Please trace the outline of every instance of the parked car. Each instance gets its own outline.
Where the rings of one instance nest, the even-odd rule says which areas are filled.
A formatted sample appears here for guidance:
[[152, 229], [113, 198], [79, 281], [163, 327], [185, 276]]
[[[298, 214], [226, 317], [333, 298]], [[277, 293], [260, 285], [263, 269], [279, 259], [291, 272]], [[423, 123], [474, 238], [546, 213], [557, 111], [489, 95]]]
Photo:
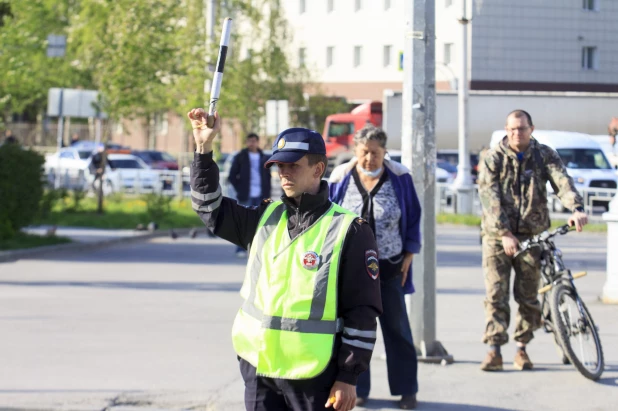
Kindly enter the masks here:
[[[438, 160], [447, 162], [456, 167], [458, 166], [459, 162], [459, 151], [456, 149], [444, 149], [437, 151], [436, 156]], [[478, 171], [479, 155], [475, 153], [470, 153], [470, 165], [473, 182], [476, 183], [478, 175]]]
[[88, 149], [72, 147], [61, 148], [57, 153], [50, 154], [45, 157], [44, 170], [50, 184], [54, 186], [56, 179], [61, 186], [71, 188], [84, 187], [89, 174], [88, 167], [93, 151]]
[[612, 146], [610, 143], [610, 139], [608, 135], [592, 135], [589, 137], [598, 142], [605, 155], [613, 167], [618, 170], [618, 146]]
[[167, 153], [162, 151], [148, 150], [134, 150], [132, 154], [140, 158], [153, 169], [166, 170], [178, 170], [178, 162], [174, 157]]
[[123, 191], [143, 192], [158, 191], [161, 189], [161, 184], [159, 172], [150, 168], [143, 160], [131, 154], [116, 154], [112, 153], [107, 156], [108, 162], [105, 173], [104, 194], [110, 194], [114, 192]]
[[458, 170], [456, 166], [444, 160], [437, 160], [436, 165], [437, 167], [442, 169], [446, 171], [449, 175], [453, 181], [454, 181], [457, 175]]
[[[618, 178], [599, 144], [588, 135], [582, 133], [548, 130], [534, 130], [532, 135], [537, 141], [554, 149], [558, 153], [567, 169], [568, 174], [572, 177], [576, 187], [585, 196], [594, 196], [595, 200], [592, 205], [599, 204], [607, 208], [612, 197], [605, 191], [595, 192], [595, 188], [606, 189], [616, 189], [618, 185]], [[551, 206], [554, 211], [564, 211], [560, 201], [554, 196], [552, 186], [548, 183], [548, 193], [551, 197]], [[491, 138], [490, 147], [497, 146], [504, 136], [504, 130], [494, 131]]]
[[[453, 183], [455, 177], [450, 173], [442, 167], [439, 166], [442, 164], [436, 164], [435, 174], [437, 183], [442, 183], [449, 184]], [[388, 150], [386, 158], [388, 158], [393, 161], [401, 163], [402, 155], [401, 151], [392, 150]]]

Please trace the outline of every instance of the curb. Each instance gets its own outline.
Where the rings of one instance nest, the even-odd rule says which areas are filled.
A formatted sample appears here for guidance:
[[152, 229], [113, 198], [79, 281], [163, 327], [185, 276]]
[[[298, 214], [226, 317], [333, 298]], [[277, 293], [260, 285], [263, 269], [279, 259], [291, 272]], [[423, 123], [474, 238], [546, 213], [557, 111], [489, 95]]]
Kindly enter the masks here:
[[[84, 243], [80, 242], [46, 246], [15, 250], [4, 251], [0, 251], [0, 263], [5, 262], [9, 262], [18, 260], [22, 258], [33, 256], [40, 256], [52, 253], [86, 251], [121, 244], [125, 244], [148, 240], [153, 238], [169, 236], [172, 229], [156, 231], [151, 233], [122, 237], [114, 238], [106, 240]], [[180, 236], [186, 236], [193, 228], [173, 229]]]

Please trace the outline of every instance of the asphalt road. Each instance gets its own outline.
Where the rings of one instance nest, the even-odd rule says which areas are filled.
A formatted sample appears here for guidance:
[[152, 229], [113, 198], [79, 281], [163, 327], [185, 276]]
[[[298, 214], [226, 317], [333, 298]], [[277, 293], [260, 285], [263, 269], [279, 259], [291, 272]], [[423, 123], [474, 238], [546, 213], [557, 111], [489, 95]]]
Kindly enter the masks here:
[[[234, 257], [234, 247], [218, 239], [198, 238], [173, 240], [166, 238], [78, 253], [68, 253], [0, 264], [0, 408], [78, 410], [190, 409], [205, 410], [243, 410], [243, 385], [231, 345], [230, 328], [240, 301], [238, 293], [244, 274], [244, 261]], [[572, 234], [558, 240], [567, 261], [574, 270], [589, 270], [589, 276], [577, 281], [579, 289], [601, 331], [607, 366], [601, 381], [592, 383], [578, 374], [573, 367], [561, 365], [550, 336], [540, 331], [528, 350], [536, 366], [534, 372], [514, 372], [508, 363], [504, 373], [490, 374], [477, 370], [486, 348], [480, 341], [484, 326], [483, 301], [484, 291], [478, 233], [475, 229], [440, 227], [438, 232], [437, 317], [438, 337], [457, 362], [448, 366], [420, 364], [420, 409], [455, 410], [618, 410], [618, 306], [602, 305], [598, 300], [605, 278], [606, 245], [604, 235]], [[373, 387], [368, 409], [395, 409], [394, 397], [389, 396], [382, 345], [377, 346], [372, 366]], [[515, 355], [513, 343], [503, 348], [506, 363]]]

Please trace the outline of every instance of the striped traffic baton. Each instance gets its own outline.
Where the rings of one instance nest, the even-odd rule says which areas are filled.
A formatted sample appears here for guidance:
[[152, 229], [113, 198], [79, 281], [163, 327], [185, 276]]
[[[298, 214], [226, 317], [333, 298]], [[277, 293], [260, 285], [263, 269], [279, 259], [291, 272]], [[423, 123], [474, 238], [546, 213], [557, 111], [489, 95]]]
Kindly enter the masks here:
[[220, 42], [217, 64], [212, 83], [210, 97], [210, 101], [207, 120], [207, 126], [211, 129], [214, 125], [214, 116], [216, 105], [220, 95], [220, 91], [223, 75], [224, 67], [227, 53], [231, 30], [232, 19], [228, 17], [224, 20]]

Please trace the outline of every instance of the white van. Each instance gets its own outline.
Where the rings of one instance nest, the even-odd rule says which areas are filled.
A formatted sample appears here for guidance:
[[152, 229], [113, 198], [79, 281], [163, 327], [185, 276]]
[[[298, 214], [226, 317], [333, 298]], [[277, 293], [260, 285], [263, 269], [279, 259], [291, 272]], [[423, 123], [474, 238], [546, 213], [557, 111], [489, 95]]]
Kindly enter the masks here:
[[[594, 140], [587, 134], [572, 132], [548, 130], [536, 130], [531, 134], [537, 141], [550, 147], [557, 151], [567, 169], [568, 173], [573, 179], [576, 187], [584, 197], [585, 205], [589, 206], [597, 204], [607, 207], [611, 198], [609, 192], [604, 189], [616, 189], [618, 185], [618, 177], [598, 142]], [[492, 133], [490, 148], [496, 146], [506, 134], [506, 130], [499, 130]], [[550, 204], [555, 211], [562, 210], [562, 206], [553, 194], [553, 190], [548, 183], [548, 194], [552, 195], [553, 200]], [[600, 188], [604, 190], [595, 192], [593, 188]]]
[[614, 145], [614, 146], [611, 145], [609, 136], [607, 134], [603, 135], [590, 135], [591, 138], [599, 143], [603, 151], [608, 159], [610, 163], [614, 168], [618, 170], [618, 146]]

